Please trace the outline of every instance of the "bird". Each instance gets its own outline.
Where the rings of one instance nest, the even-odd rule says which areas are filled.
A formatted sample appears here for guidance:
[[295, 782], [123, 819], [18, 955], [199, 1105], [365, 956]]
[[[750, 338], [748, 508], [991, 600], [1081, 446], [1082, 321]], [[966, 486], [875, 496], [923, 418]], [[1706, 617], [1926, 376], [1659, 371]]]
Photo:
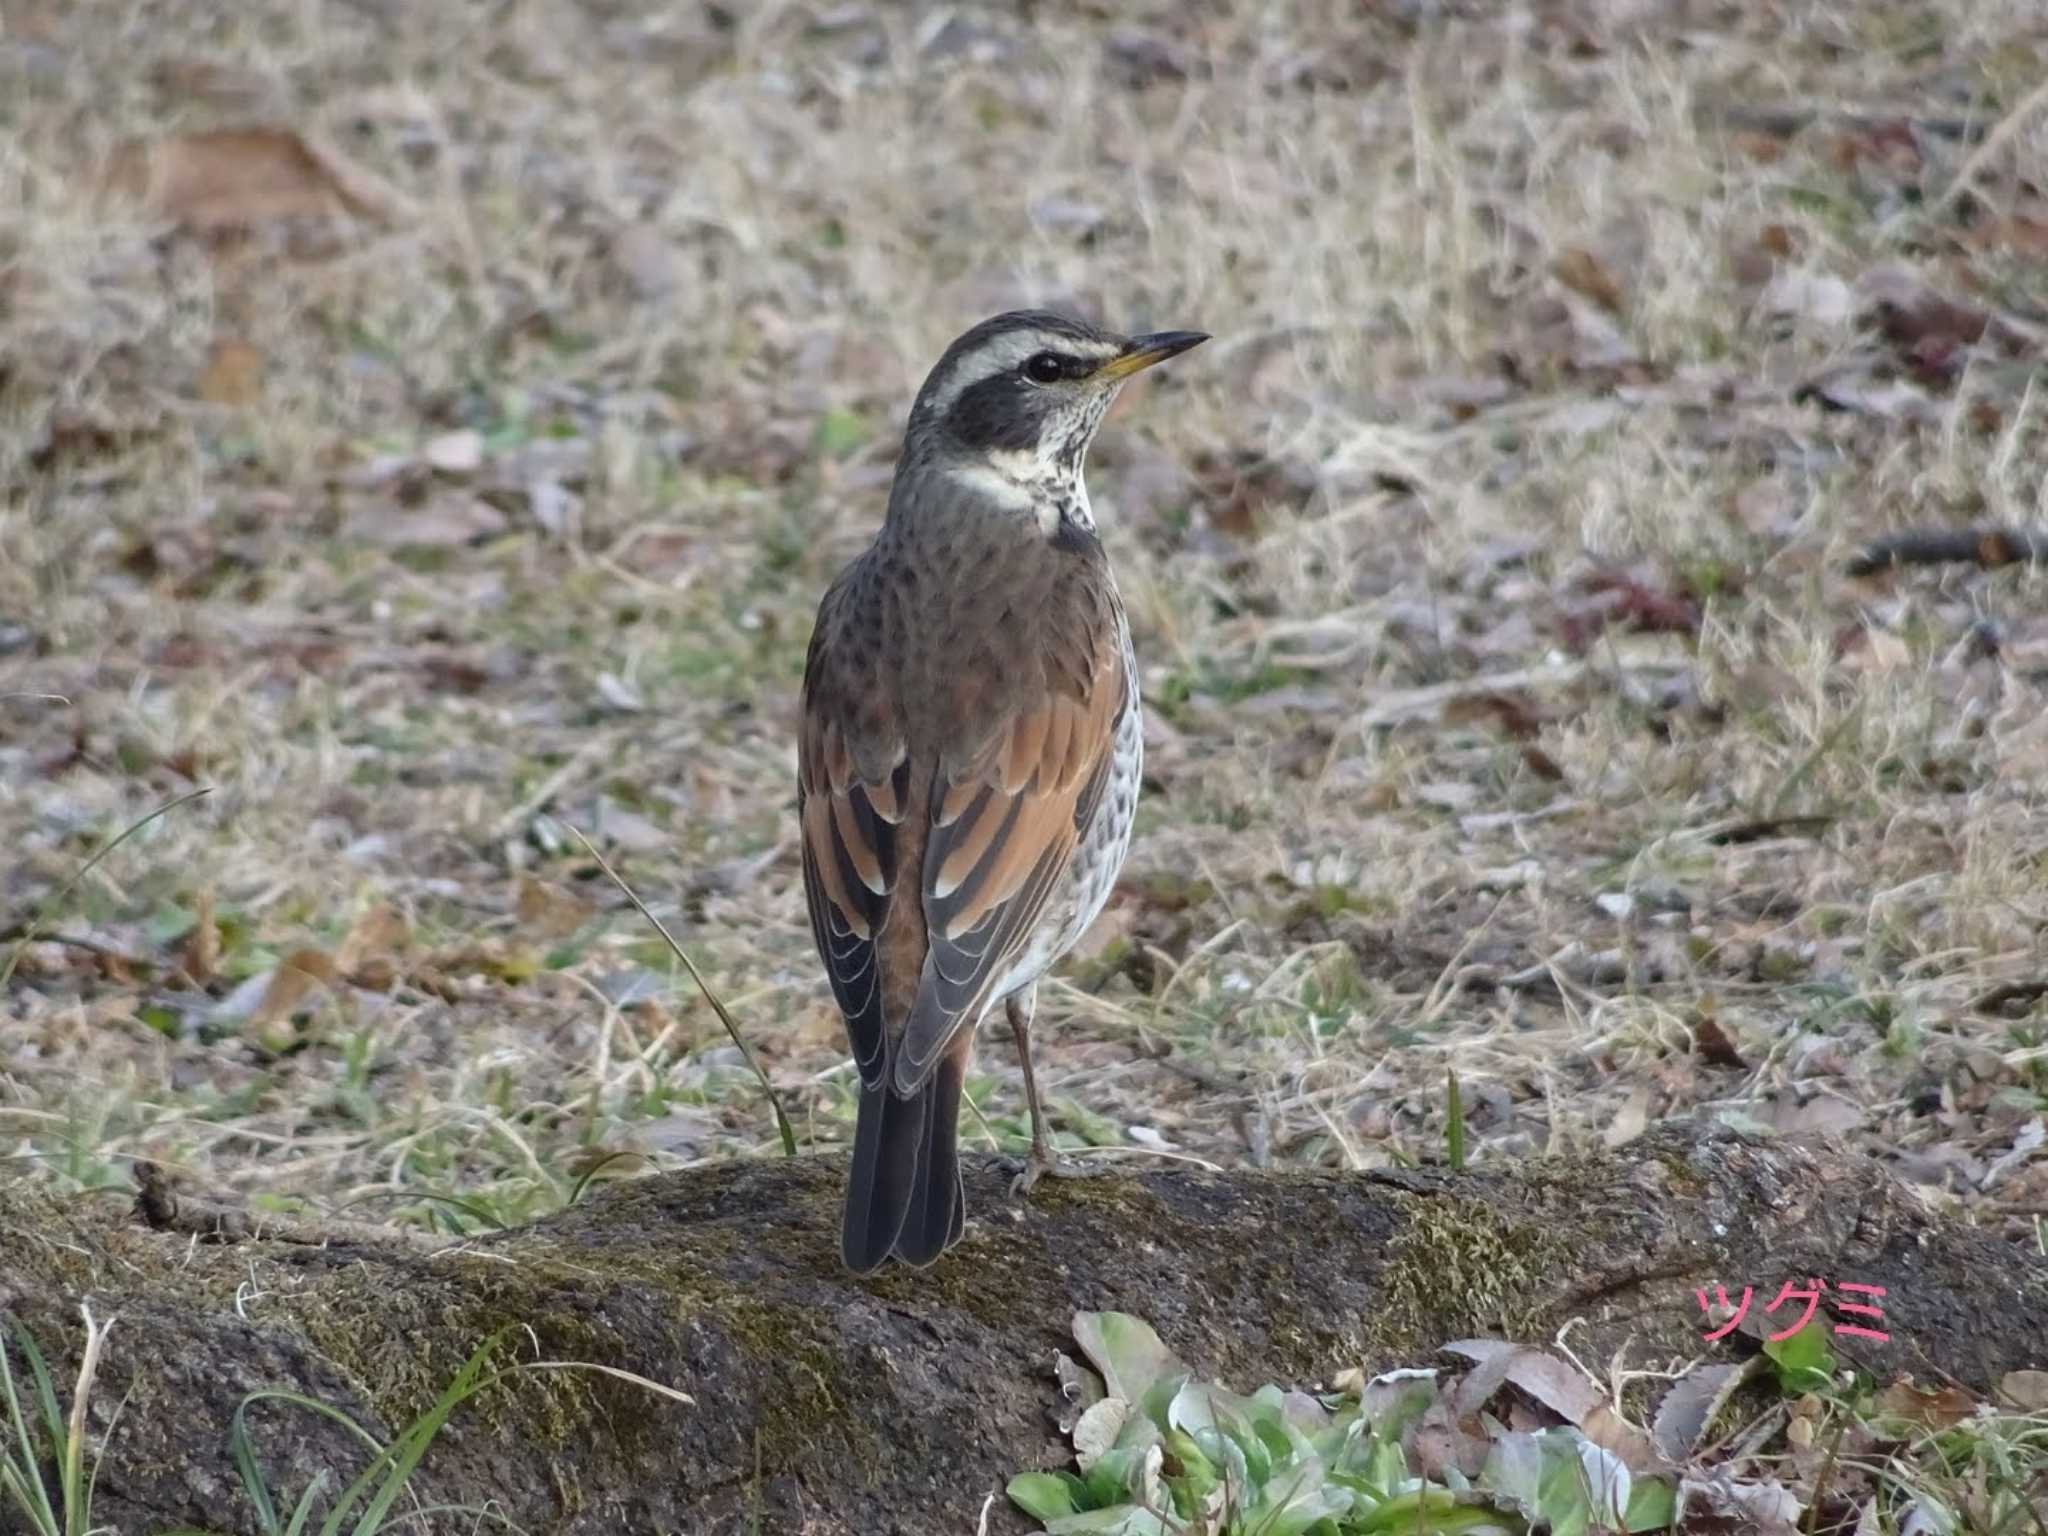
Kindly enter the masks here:
[[856, 1275], [894, 1261], [922, 1268], [963, 1237], [965, 1212], [956, 1145], [958, 1112], [974, 1034], [998, 1003], [1015, 1038], [1031, 1126], [1030, 1155], [1012, 1188], [1022, 1195], [1041, 1174], [1070, 1172], [1055, 1157], [1029, 1049], [1038, 981], [1101, 912], [1128, 852], [1143, 762], [1139, 681], [1125, 609], [1097, 529], [1083, 477], [1083, 458], [1122, 383], [1210, 338], [1196, 330], [1125, 336], [1056, 312], [1003, 312], [970, 328], [946, 348], [914, 398], [881, 527], [821, 598], [801, 684], [797, 777], [803, 876], [813, 937], [845, 1026], [859, 1080], [856, 1130], [844, 1205], [840, 1256]]

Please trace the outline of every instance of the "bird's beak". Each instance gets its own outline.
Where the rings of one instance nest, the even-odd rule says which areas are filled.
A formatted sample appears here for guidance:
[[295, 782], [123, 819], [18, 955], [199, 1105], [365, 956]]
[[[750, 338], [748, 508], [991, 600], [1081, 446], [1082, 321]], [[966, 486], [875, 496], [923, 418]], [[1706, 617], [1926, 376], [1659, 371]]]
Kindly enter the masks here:
[[1097, 377], [1112, 380], [1121, 380], [1192, 348], [1209, 339], [1209, 334], [1196, 331], [1171, 331], [1135, 337], [1128, 342], [1124, 351], [1097, 370]]

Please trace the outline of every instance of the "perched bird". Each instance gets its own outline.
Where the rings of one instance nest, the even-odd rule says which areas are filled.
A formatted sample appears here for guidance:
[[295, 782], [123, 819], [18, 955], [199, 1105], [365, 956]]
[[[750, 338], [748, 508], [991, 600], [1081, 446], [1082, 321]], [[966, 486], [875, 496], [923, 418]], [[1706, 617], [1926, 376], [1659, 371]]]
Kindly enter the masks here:
[[973, 1036], [983, 1016], [1000, 1001], [1016, 1038], [1033, 1139], [1019, 1188], [1056, 1167], [1028, 1047], [1037, 981], [1100, 912], [1127, 853], [1140, 777], [1142, 740], [1137, 676], [1124, 609], [1094, 523], [1083, 479], [1083, 457], [1122, 381], [1207, 339], [1192, 330], [1125, 338], [1049, 312], [1011, 312], [983, 321], [953, 342], [927, 377], [912, 407], [882, 529], [823, 597], [802, 687], [799, 784], [804, 876], [814, 937], [847, 1029], [861, 1080], [857, 1128], [844, 1214], [842, 1257], [854, 1272], [871, 1272], [891, 1257], [926, 1265], [961, 1237], [964, 1215], [956, 1155], [956, 1120]]

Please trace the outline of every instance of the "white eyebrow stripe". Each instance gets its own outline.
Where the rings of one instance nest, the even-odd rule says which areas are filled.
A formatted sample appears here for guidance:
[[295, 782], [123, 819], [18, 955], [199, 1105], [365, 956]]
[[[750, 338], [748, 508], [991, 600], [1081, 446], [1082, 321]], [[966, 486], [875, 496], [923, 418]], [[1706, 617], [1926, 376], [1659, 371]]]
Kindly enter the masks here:
[[943, 417], [966, 389], [977, 382], [1018, 368], [1026, 359], [1044, 350], [1103, 361], [1119, 355], [1123, 346], [1117, 341], [1079, 337], [1065, 333], [1034, 329], [1006, 332], [973, 351], [958, 357], [928, 399], [932, 416]]

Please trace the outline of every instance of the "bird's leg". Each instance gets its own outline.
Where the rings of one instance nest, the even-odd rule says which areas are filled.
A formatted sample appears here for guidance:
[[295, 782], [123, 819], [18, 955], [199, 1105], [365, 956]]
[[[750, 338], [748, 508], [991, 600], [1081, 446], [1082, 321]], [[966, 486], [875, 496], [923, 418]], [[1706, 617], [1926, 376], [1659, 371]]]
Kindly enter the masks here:
[[1029, 1156], [1011, 1186], [1013, 1196], [1025, 1196], [1041, 1176], [1078, 1177], [1093, 1173], [1096, 1169], [1061, 1161], [1055, 1152], [1036, 1081], [1029, 1041], [1029, 1032], [1035, 1008], [1035, 990], [1035, 986], [1005, 998], [1005, 1012], [1016, 1041], [1031, 1124], [1031, 1146]]

